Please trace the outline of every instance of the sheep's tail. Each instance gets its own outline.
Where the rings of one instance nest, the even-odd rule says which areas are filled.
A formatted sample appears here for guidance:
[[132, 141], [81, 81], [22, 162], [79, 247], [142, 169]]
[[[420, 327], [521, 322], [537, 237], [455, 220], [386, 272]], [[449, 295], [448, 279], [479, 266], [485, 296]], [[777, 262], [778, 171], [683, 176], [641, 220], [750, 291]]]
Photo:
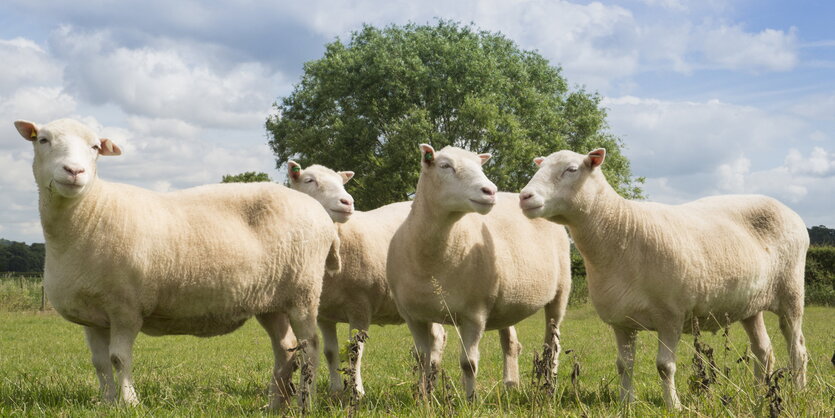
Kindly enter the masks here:
[[339, 272], [341, 268], [341, 258], [339, 253], [340, 247], [340, 240], [338, 236], [335, 236], [330, 248], [328, 255], [326, 259], [326, 272], [332, 276]]

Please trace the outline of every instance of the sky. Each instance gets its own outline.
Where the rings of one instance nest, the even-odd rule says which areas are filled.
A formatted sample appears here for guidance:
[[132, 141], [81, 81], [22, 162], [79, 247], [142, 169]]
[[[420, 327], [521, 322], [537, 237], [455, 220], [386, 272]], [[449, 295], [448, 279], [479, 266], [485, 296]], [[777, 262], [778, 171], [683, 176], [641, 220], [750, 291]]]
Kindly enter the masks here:
[[835, 1], [713, 0], [630, 0], [597, 2], [545, 0], [304, 1], [92, 0], [57, 1], [3, 0], [0, 7], [0, 237], [24, 242], [43, 242], [32, 170], [33, 146], [19, 136], [11, 123], [19, 118], [42, 124], [64, 116], [79, 119], [123, 148], [123, 156], [99, 159], [99, 176], [105, 180], [132, 184], [164, 192], [220, 181], [224, 174], [261, 170], [280, 182], [284, 177], [268, 147], [264, 123], [275, 101], [289, 94], [302, 75], [304, 62], [321, 58], [326, 44], [337, 39], [345, 41], [363, 25], [432, 24], [444, 18], [508, 36], [522, 49], [536, 51], [562, 70], [571, 87], [599, 93], [608, 112], [609, 131], [622, 139], [635, 176], [644, 176], [647, 200], [676, 204], [715, 194], [756, 193], [775, 197], [799, 213], [807, 225], [835, 226], [835, 32], [831, 20], [835, 13]]

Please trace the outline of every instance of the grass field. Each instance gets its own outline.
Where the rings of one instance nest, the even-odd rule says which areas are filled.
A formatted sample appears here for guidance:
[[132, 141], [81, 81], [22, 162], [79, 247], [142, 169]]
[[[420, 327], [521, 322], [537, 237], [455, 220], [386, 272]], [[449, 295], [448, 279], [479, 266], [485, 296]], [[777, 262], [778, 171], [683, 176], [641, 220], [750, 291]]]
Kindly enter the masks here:
[[[67, 322], [54, 313], [0, 312], [0, 416], [17, 415], [83, 416], [94, 415], [190, 416], [199, 415], [256, 415], [267, 402], [265, 389], [272, 359], [268, 338], [254, 320], [247, 323], [241, 330], [229, 335], [215, 338], [139, 336], [135, 347], [134, 374], [142, 405], [134, 409], [108, 406], [99, 401], [96, 381], [81, 327]], [[540, 351], [544, 322], [540, 313], [518, 325], [519, 336], [524, 348], [520, 361], [522, 387], [506, 391], [501, 384], [501, 353], [496, 332], [489, 332], [482, 341], [478, 399], [472, 405], [462, 399], [456, 333], [451, 328], [443, 366], [447, 390], [440, 389], [430, 406], [414, 401], [415, 376], [410, 352], [411, 338], [405, 326], [372, 327], [367, 345], [363, 371], [367, 395], [358, 405], [356, 413], [375, 415], [534, 415], [645, 416], [666, 414], [654, 362], [657, 344], [653, 333], [640, 333], [635, 370], [635, 384], [639, 401], [627, 409], [617, 401], [618, 387], [614, 362], [616, 352], [611, 331], [599, 320], [590, 304], [571, 308], [562, 328], [563, 350], [573, 349], [572, 354], [561, 354], [558, 390], [551, 398], [531, 385], [533, 351]], [[688, 383], [693, 373], [693, 336], [685, 336], [678, 350], [677, 387], [687, 416], [769, 416], [769, 402], [765, 387], [754, 385], [750, 362], [736, 360], [746, 357], [747, 339], [739, 323], [731, 326], [727, 352], [723, 335], [703, 335], [702, 342], [711, 346], [721, 375], [706, 393], [694, 393]], [[808, 388], [796, 392], [787, 379], [780, 383], [784, 416], [832, 416], [835, 411], [835, 367], [829, 362], [835, 348], [835, 308], [807, 307], [804, 329], [810, 354]], [[348, 415], [349, 407], [329, 398], [326, 389], [327, 372], [322, 358], [317, 379], [314, 415]], [[767, 314], [767, 324], [774, 343], [778, 368], [786, 365], [787, 354], [773, 314]], [[580, 366], [576, 389], [569, 377], [575, 360]], [[344, 326], [339, 335], [347, 335]]]

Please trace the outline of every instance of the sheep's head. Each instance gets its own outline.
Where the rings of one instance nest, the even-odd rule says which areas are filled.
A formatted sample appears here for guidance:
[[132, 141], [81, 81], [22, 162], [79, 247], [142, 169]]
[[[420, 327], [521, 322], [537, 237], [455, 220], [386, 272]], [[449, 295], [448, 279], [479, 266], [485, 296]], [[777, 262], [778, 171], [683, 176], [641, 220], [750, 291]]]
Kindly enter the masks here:
[[121, 155], [121, 149], [108, 139], [99, 137], [89, 128], [78, 121], [67, 119], [60, 119], [41, 126], [25, 120], [18, 120], [13, 123], [24, 139], [32, 142], [35, 153], [33, 169], [37, 185], [42, 189], [48, 189], [66, 198], [72, 198], [81, 196], [96, 176], [96, 162], [99, 155]]
[[482, 165], [490, 159], [491, 154], [478, 154], [454, 147], [446, 147], [436, 152], [429, 144], [421, 144], [421, 170], [418, 194], [425, 193], [431, 196], [432, 201], [444, 210], [450, 212], [477, 212], [481, 214], [488, 214], [495, 204], [497, 188], [483, 173]]
[[344, 186], [355, 174], [351, 171], [342, 171], [336, 172], [326, 167], [319, 165], [313, 165], [303, 170], [299, 164], [293, 161], [288, 161], [288, 176], [290, 187], [313, 197], [324, 207], [334, 222], [344, 223], [348, 221], [354, 211], [354, 202], [352, 196], [345, 191]]
[[520, 206], [526, 216], [530, 218], [543, 217], [565, 224], [565, 216], [574, 210], [582, 210], [599, 191], [597, 186], [598, 182], [588, 181], [591, 176], [603, 176], [599, 167], [604, 162], [606, 151], [602, 147], [585, 155], [566, 150], [553, 153], [546, 158], [540, 157], [534, 159], [534, 163], [538, 165], [539, 169], [519, 194]]

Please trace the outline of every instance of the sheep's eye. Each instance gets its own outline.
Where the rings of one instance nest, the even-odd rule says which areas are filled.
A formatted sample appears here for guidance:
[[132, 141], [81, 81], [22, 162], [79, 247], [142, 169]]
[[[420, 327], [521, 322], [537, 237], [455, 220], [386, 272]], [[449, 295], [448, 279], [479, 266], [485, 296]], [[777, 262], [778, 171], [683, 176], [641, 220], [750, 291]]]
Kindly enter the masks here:
[[45, 144], [49, 142], [47, 138], [43, 138], [43, 137], [39, 139], [39, 143], [41, 144]]
[[92, 148], [93, 150], [100, 151], [100, 145], [96, 144], [97, 145], [93, 145]]
[[564, 171], [569, 172], [573, 172], [571, 173], [578, 171], [578, 167], [574, 166], [570, 166]]
[[303, 181], [306, 183], [312, 183], [316, 181], [312, 178], [308, 178]]
[[455, 169], [448, 163], [441, 163], [439, 166], [440, 168], [445, 169], [452, 169], [453, 172], [455, 172]]

